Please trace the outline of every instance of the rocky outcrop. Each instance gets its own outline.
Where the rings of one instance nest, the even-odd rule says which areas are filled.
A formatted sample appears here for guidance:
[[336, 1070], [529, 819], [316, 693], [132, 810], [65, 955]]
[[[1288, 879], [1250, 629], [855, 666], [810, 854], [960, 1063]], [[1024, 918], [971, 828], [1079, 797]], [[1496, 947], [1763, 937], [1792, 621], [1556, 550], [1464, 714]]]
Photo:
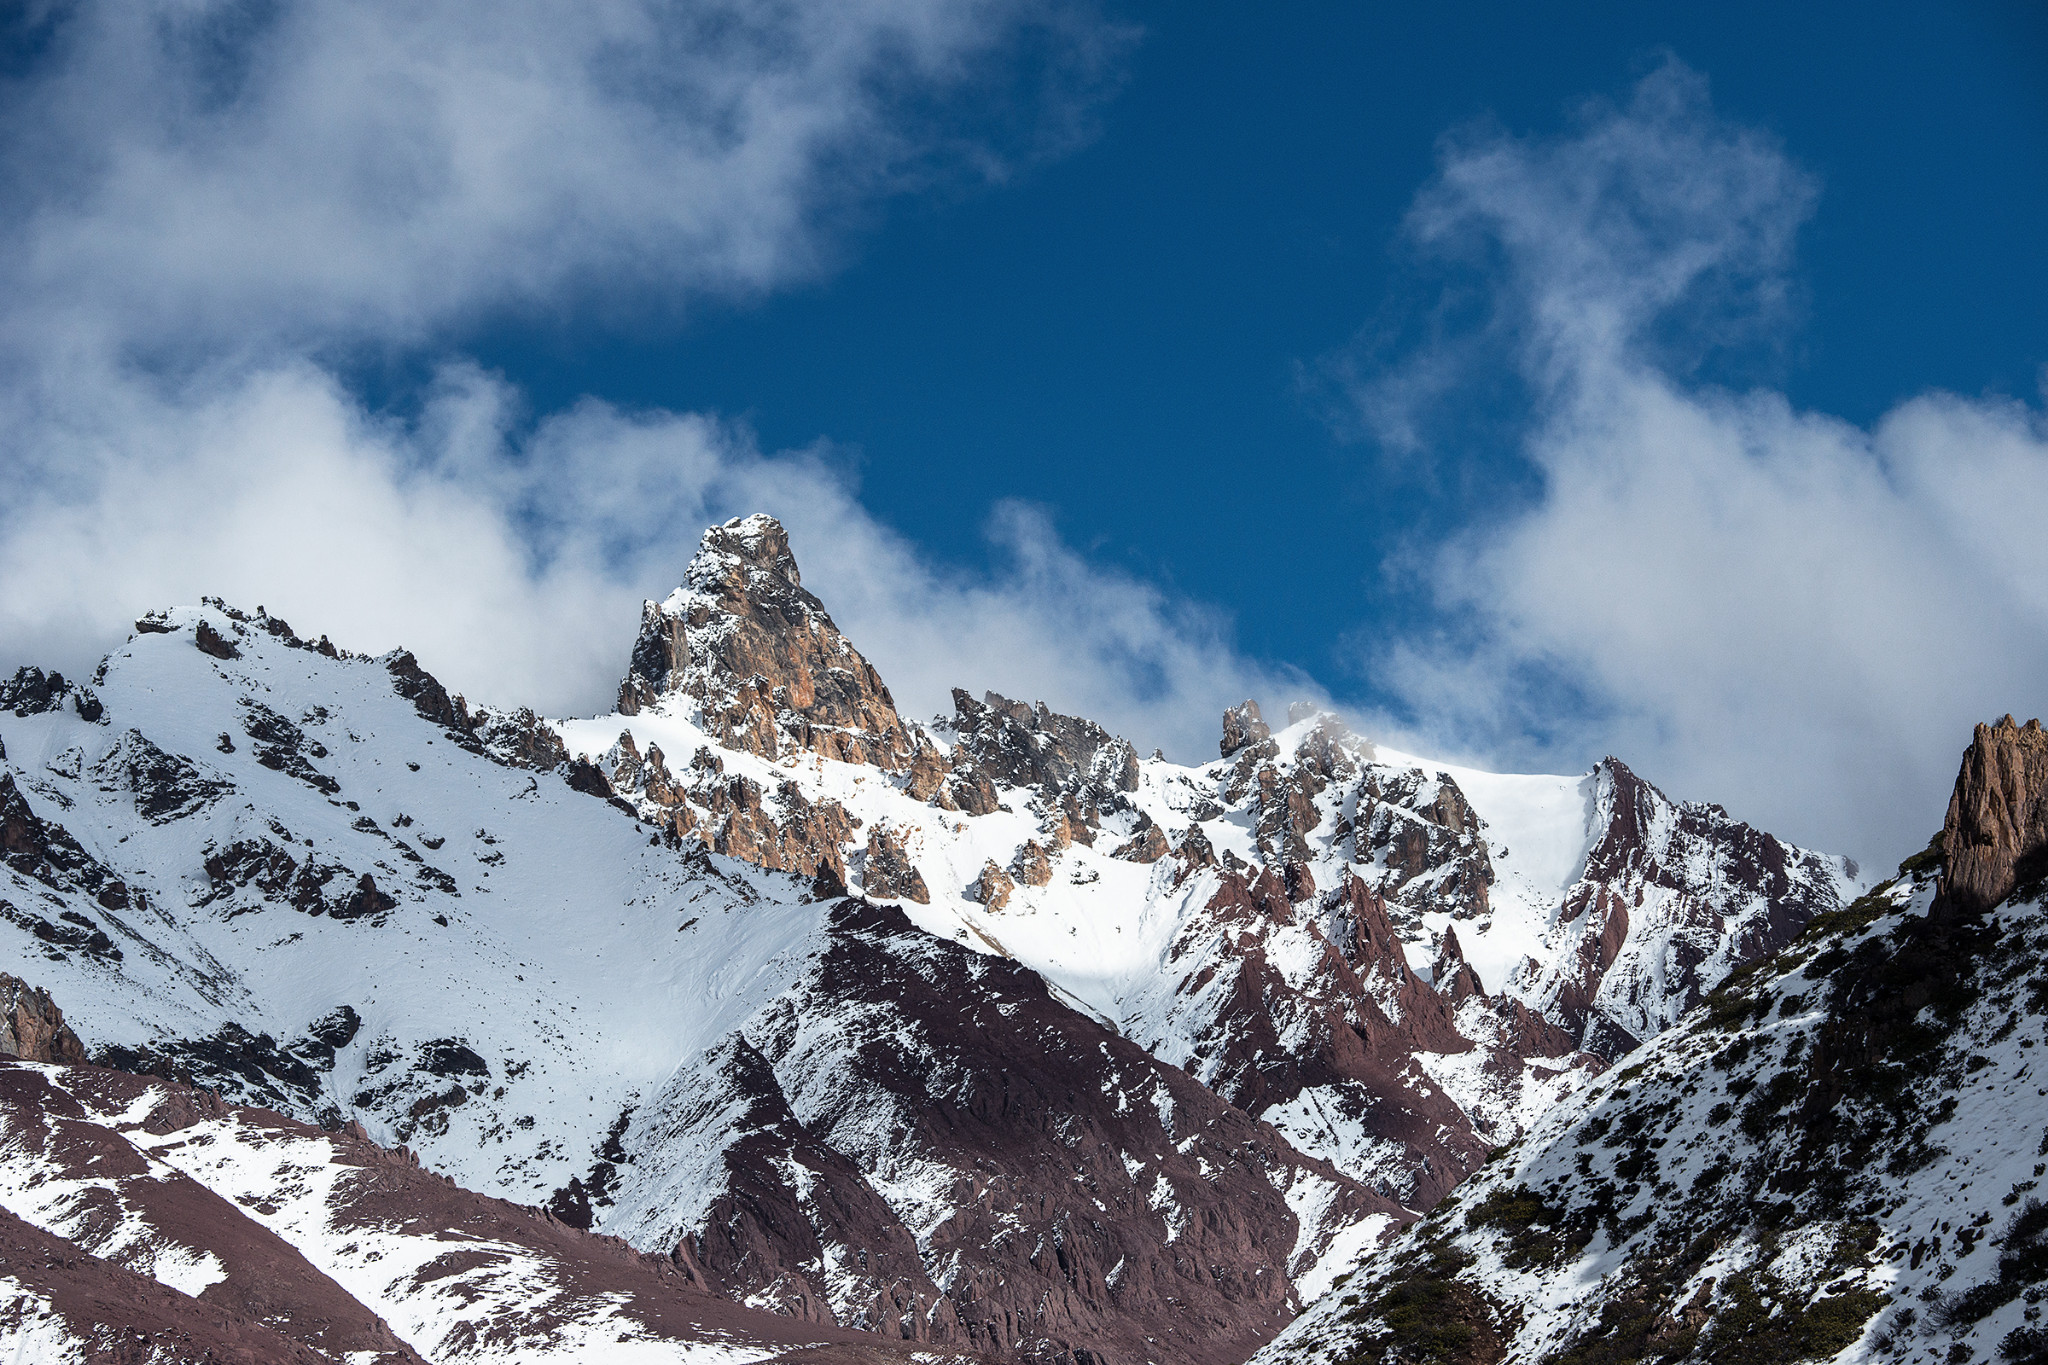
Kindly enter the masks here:
[[1129, 839], [1112, 851], [1111, 856], [1124, 860], [1145, 864], [1153, 863], [1168, 855], [1170, 847], [1164, 831], [1153, 821], [1145, 819]]
[[2037, 718], [2018, 726], [2009, 714], [1993, 725], [1978, 724], [1958, 775], [1941, 836], [1944, 898], [1961, 914], [1976, 914], [1998, 905], [2023, 885], [2039, 881], [2048, 871], [2048, 736]]
[[769, 797], [751, 777], [735, 775], [706, 784], [693, 792], [704, 811], [700, 833], [713, 850], [771, 870], [791, 872], [810, 878], [826, 870], [843, 885], [847, 871], [842, 847], [853, 836], [854, 824], [844, 808], [831, 799], [809, 800], [795, 782], [783, 781]]
[[1237, 706], [1228, 709], [1224, 712], [1220, 757], [1230, 757], [1248, 745], [1269, 739], [1271, 733], [1270, 728], [1263, 719], [1256, 701], [1248, 699]]
[[886, 826], [878, 823], [869, 829], [862, 868], [862, 888], [865, 895], [890, 899], [905, 899], [920, 904], [929, 904], [930, 896], [928, 886], [896, 834]]
[[81, 1065], [86, 1060], [84, 1046], [64, 1020], [62, 1012], [47, 993], [31, 986], [11, 974], [0, 973], [0, 1051], [28, 1061]]
[[1036, 887], [1049, 884], [1052, 877], [1052, 862], [1044, 847], [1035, 840], [1027, 840], [1019, 849], [1011, 864], [1010, 871], [1019, 884]]
[[992, 860], [985, 863], [976, 881], [967, 888], [966, 894], [969, 899], [982, 904], [993, 913], [1006, 908], [1016, 888], [1016, 882]]
[[1838, 867], [1820, 854], [1796, 848], [1733, 818], [1718, 805], [1675, 802], [1610, 756], [1595, 771], [1596, 835], [1579, 880], [1567, 891], [1558, 921], [1572, 934], [1570, 951], [1536, 993], [1539, 1008], [1576, 1037], [1581, 1047], [1612, 1060], [1669, 1025], [1733, 968], [1789, 944], [1815, 915], [1839, 907]]
[[708, 530], [680, 588], [663, 603], [645, 603], [642, 627], [620, 695], [619, 710], [630, 715], [680, 696], [697, 703], [703, 724], [723, 745], [772, 759], [790, 750], [897, 771], [909, 770], [916, 747], [879, 675], [830, 619], [821, 602], [804, 588], [783, 527], [772, 517], [755, 515]]
[[1485, 915], [1495, 875], [1478, 819], [1454, 780], [1447, 775], [1428, 775], [1418, 768], [1402, 771], [1374, 768], [1363, 779], [1351, 824], [1351, 840], [1359, 861], [1373, 860], [1385, 867], [1378, 886], [1385, 895], [1398, 899], [1408, 913], [1446, 913], [1463, 920]]
[[988, 691], [979, 703], [962, 689], [953, 690], [959, 748], [972, 758], [976, 767], [996, 781], [1057, 796], [1070, 793], [1101, 805], [1113, 802], [1116, 794], [1137, 791], [1139, 780], [1138, 757], [1133, 747], [1093, 722], [1053, 712], [1042, 703], [1027, 705]]
[[[1171, 953], [1190, 969], [1186, 994], [1220, 993], [1195, 1044], [1193, 1071], [1221, 1096], [1254, 1115], [1277, 1118], [1300, 1103], [1326, 1120], [1334, 1113], [1355, 1133], [1354, 1146], [1377, 1151], [1375, 1178], [1381, 1193], [1413, 1208], [1426, 1208], [1484, 1159], [1489, 1146], [1455, 1102], [1412, 1064], [1414, 1053], [1469, 1053], [1475, 1044], [1461, 1033], [1445, 998], [1413, 971], [1380, 897], [1355, 875], [1311, 899], [1294, 895], [1278, 870], [1241, 867], [1222, 871], [1203, 918], [1186, 924]], [[1287, 962], [1301, 953], [1294, 941], [1303, 939], [1319, 957], [1309, 975], [1289, 970]]]
[[67, 681], [60, 672], [45, 673], [40, 668], [20, 667], [12, 678], [0, 682], [0, 707], [22, 717], [56, 711], [69, 699], [77, 715], [89, 722], [98, 722], [103, 714], [103, 707], [91, 689]]

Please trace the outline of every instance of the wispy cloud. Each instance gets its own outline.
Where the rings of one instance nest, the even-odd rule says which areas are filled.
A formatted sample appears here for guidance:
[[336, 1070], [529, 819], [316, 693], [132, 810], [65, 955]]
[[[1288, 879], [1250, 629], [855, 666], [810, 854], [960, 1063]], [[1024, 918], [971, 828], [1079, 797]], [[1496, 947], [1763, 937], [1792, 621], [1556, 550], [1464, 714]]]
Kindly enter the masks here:
[[2028, 509], [2048, 505], [2048, 428], [2039, 405], [1932, 393], [1901, 404], [1870, 430], [1794, 406], [1781, 391], [1706, 383], [1721, 347], [1773, 343], [1794, 318], [1793, 237], [1816, 203], [1815, 185], [1769, 137], [1716, 115], [1702, 77], [1671, 61], [1644, 79], [1625, 106], [1590, 105], [1567, 133], [1549, 138], [1484, 132], [1447, 141], [1439, 174], [1417, 199], [1407, 227], [1417, 245], [1450, 265], [1459, 290], [1483, 276], [1489, 301], [1481, 320], [1402, 362], [1350, 370], [1350, 397], [1393, 444], [1429, 443], [1434, 406], [1474, 377], [1445, 373], [1486, 360], [1506, 364], [1519, 382], [1528, 419], [1521, 448], [1541, 480], [1535, 497], [1467, 526], [1425, 557], [1424, 577], [1442, 615], [1429, 633], [1379, 644], [1372, 663], [1426, 733], [1515, 762], [1556, 766], [1612, 749], [1680, 792], [1720, 800], [1773, 829], [1871, 857], [1898, 858], [1935, 827], [1972, 720], [2048, 707], [2048, 541], [2027, 531]]
[[[279, 343], [310, 347], [411, 341], [496, 309], [673, 305], [708, 291], [745, 296], [815, 272], [831, 260], [847, 220], [889, 193], [951, 177], [998, 177], [1081, 136], [1098, 97], [1112, 85], [1122, 35], [1060, 0], [851, 0], [824, 6], [764, 0], [606, 0], [574, 7], [510, 0], [483, 13], [450, 1], [254, 4], [238, 0], [84, 0], [50, 10], [41, 58], [0, 90], [5, 282], [16, 344], [63, 338], [177, 359]], [[1046, 49], [1045, 76], [1022, 107], [991, 108], [1021, 45]]]

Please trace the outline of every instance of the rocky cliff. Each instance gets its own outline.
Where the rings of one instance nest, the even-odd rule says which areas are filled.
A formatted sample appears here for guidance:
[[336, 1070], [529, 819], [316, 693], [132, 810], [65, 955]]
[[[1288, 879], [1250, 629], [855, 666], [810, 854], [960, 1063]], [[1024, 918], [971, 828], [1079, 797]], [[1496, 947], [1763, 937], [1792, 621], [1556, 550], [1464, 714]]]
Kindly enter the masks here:
[[2040, 884], [2014, 872], [2048, 845], [2034, 816], [2048, 792], [2037, 727], [1978, 726], [1939, 839], [1854, 905], [1813, 917], [1791, 944], [1732, 973], [1674, 1028], [1649, 1043], [1572, 1105], [1540, 1118], [1526, 1137], [1386, 1247], [1256, 1358], [1263, 1365], [1386, 1362], [1794, 1361], [2033, 1362], [2048, 1354], [2048, 1205], [2041, 1200], [2048, 1098], [2035, 1073], [2048, 1037], [2048, 907]]

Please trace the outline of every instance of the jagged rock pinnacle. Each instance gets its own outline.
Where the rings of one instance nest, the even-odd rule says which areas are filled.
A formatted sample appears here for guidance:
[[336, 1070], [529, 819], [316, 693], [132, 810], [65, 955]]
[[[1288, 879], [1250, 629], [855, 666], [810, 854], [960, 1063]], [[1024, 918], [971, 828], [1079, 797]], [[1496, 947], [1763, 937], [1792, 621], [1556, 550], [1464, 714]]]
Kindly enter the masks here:
[[1944, 896], [1957, 908], [1971, 913], [1988, 909], [2008, 898], [2020, 884], [2048, 873], [2048, 736], [2036, 718], [2021, 726], [2009, 714], [1993, 725], [1978, 724], [1959, 773], [1943, 830]]
[[619, 710], [630, 715], [682, 695], [701, 706], [703, 723], [723, 744], [772, 758], [792, 749], [901, 772], [910, 768], [916, 749], [880, 676], [836, 626], [817, 597], [805, 590], [783, 526], [772, 517], [757, 514], [708, 529], [679, 589], [662, 603], [647, 602], [628, 674], [620, 689]]

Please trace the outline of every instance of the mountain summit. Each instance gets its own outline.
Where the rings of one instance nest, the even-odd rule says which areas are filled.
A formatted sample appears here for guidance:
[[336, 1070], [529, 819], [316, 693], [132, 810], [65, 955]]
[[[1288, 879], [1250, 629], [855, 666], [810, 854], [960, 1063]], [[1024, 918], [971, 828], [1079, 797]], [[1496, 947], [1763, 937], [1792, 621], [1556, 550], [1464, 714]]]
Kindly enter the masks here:
[[[1346, 1272], [1609, 1069], [1680, 1022], [1729, 973], [1783, 949], [1862, 890], [1851, 867], [1745, 826], [1718, 808], [1673, 801], [1613, 759], [1580, 776], [1500, 776], [1388, 751], [1310, 706], [1274, 727], [1250, 701], [1223, 717], [1218, 759], [1182, 766], [1043, 703], [956, 690], [953, 715], [916, 725], [806, 587], [779, 522], [757, 515], [710, 528], [678, 589], [647, 607], [615, 713], [555, 721], [454, 698], [406, 652], [368, 659], [219, 601], [149, 615], [85, 686], [31, 671], [0, 687], [0, 936], [110, 1081], [72, 1055], [56, 1084], [107, 1137], [147, 1151], [258, 1220], [425, 1359], [452, 1359], [481, 1331], [517, 1360], [574, 1359], [603, 1316], [594, 1306], [521, 1323], [483, 1270], [464, 1282], [374, 1280], [370, 1243], [315, 1232], [355, 1218], [351, 1180], [305, 1175], [301, 1201], [272, 1215], [246, 1176], [281, 1141], [310, 1172], [399, 1160], [651, 1260], [635, 1303], [667, 1284], [782, 1323], [733, 1328], [768, 1343], [807, 1323], [822, 1359], [858, 1359], [848, 1341], [1069, 1365], [1244, 1361]], [[32, 1231], [179, 1291], [180, 1233], [141, 1211], [119, 1237], [57, 1197], [3, 1201]], [[563, 1284], [595, 1284], [597, 1247], [558, 1239], [528, 1248]], [[405, 1256], [463, 1255], [426, 1221]], [[356, 1136], [323, 1147], [293, 1123]], [[670, 1341], [644, 1313], [626, 1334]], [[59, 1102], [23, 1081], [19, 1106]]]

